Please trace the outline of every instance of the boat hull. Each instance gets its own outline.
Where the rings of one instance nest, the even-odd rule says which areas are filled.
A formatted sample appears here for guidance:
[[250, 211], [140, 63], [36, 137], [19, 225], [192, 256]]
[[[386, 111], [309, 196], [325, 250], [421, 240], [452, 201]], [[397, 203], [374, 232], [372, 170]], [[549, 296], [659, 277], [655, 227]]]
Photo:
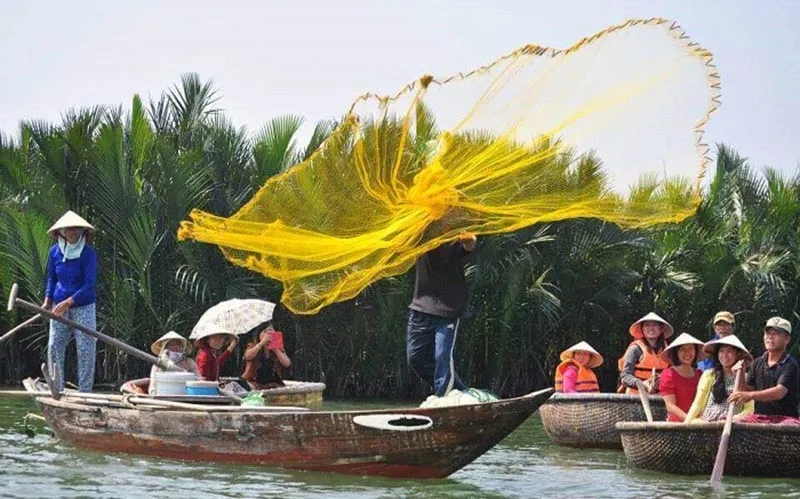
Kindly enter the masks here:
[[[302, 412], [200, 412], [165, 410], [141, 410], [114, 403], [103, 405], [86, 405], [44, 396], [36, 399], [50, 427], [59, 439], [79, 447], [108, 452], [118, 452], [203, 461], [255, 464], [296, 469], [403, 478], [444, 478], [483, 454], [524, 422], [551, 394], [552, 390], [548, 389], [517, 398], [466, 406], [378, 411]], [[395, 418], [416, 416], [417, 420], [432, 422], [419, 429], [405, 426], [394, 429], [381, 429], [358, 423], [358, 416]]]
[[[696, 424], [658, 423], [621, 423], [617, 425], [621, 436], [624, 451], [629, 464], [635, 468], [681, 475], [709, 475], [712, 471], [724, 422]], [[800, 426], [767, 424], [745, 424], [733, 423], [724, 471], [725, 475], [760, 477], [800, 477]]]
[[[558, 445], [580, 448], [598, 448], [621, 449], [622, 444], [615, 424], [622, 421], [647, 421], [639, 395], [594, 393], [580, 394], [565, 394], [557, 393], [544, 404], [539, 411], [545, 431], [551, 440]], [[650, 404], [654, 420], [666, 420], [666, 410], [663, 400], [660, 396], [649, 396]]]

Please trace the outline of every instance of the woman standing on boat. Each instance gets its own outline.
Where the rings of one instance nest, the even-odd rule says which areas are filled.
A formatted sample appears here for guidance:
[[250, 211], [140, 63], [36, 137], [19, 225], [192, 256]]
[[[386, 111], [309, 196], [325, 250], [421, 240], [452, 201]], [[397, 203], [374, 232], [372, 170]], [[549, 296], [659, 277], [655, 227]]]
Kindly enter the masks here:
[[625, 354], [618, 362], [621, 384], [619, 391], [631, 394], [638, 393], [637, 386], [637, 380], [642, 381], [648, 392], [653, 393], [658, 392], [658, 375], [670, 365], [660, 357], [666, 346], [666, 340], [672, 336], [673, 328], [668, 322], [656, 314], [651, 312], [632, 324], [629, 329], [629, 333], [634, 339], [627, 349]]
[[671, 363], [671, 367], [664, 370], [661, 375], [659, 391], [663, 397], [667, 411], [667, 421], [672, 422], [680, 422], [684, 421], [695, 397], [702, 372], [697, 366], [697, 361], [700, 356], [703, 343], [689, 334], [683, 333], [662, 353], [662, 359]]
[[[72, 211], [68, 211], [48, 229], [48, 234], [55, 239], [48, 255], [47, 278], [43, 308], [48, 309], [52, 308], [52, 312], [92, 329], [96, 329], [96, 290], [97, 258], [95, 251], [89, 244], [94, 228], [90, 223]], [[50, 320], [48, 344], [48, 365], [50, 369], [55, 368], [55, 382], [59, 391], [63, 391], [65, 384], [64, 360], [67, 345], [74, 332], [77, 348], [78, 370], [78, 383], [80, 392], [90, 392], [93, 388], [96, 354], [96, 339], [57, 320]]]
[[[726, 416], [728, 408], [728, 397], [733, 392], [735, 376], [732, 368], [737, 361], [742, 360], [752, 361], [753, 357], [737, 337], [732, 334], [706, 343], [703, 348], [704, 352], [709, 355], [714, 367], [704, 372], [700, 380], [695, 398], [684, 422], [711, 422], [721, 420]], [[752, 414], [754, 409], [754, 404], [752, 400], [739, 407], [736, 416]]]

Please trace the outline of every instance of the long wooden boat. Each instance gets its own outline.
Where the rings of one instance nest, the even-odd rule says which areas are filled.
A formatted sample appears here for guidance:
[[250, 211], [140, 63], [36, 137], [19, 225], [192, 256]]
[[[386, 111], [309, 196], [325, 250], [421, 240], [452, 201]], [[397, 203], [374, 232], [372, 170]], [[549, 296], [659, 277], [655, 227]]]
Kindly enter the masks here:
[[[681, 475], [709, 475], [712, 471], [724, 423], [685, 424], [660, 422], [648, 423], [621, 422], [617, 424], [628, 463], [635, 468]], [[732, 475], [756, 477], [800, 477], [800, 426], [793, 425], [733, 423], [724, 471], [725, 475]]]
[[[44, 394], [34, 397], [48, 425], [60, 440], [79, 447], [107, 452], [118, 452], [203, 461], [256, 464], [296, 469], [405, 478], [439, 478], [446, 477], [474, 460], [498, 443], [529, 417], [553, 393], [551, 388], [520, 397], [479, 404], [447, 407], [325, 412], [266, 407], [197, 406], [196, 410], [158, 407], [152, 399], [130, 395], [100, 396], [65, 395], [58, 400]], [[139, 399], [143, 405], [131, 403]]]
[[[322, 405], [323, 397], [323, 392], [326, 387], [324, 383], [316, 382], [284, 380], [286, 386], [264, 390], [260, 390], [266, 404], [270, 405], [285, 406], [297, 406], [313, 408], [318, 408]], [[141, 378], [124, 383], [119, 389], [124, 393], [147, 393], [147, 389], [149, 385], [149, 378]], [[228, 380], [235, 380], [235, 378], [231, 378]]]
[[[622, 449], [622, 444], [615, 423], [623, 421], [647, 421], [638, 395], [596, 393], [578, 394], [570, 394], [556, 393], [539, 410], [544, 429], [551, 440], [558, 445], [581, 448], [599, 448]], [[654, 420], [666, 420], [666, 410], [662, 397], [650, 395], [649, 399]]]

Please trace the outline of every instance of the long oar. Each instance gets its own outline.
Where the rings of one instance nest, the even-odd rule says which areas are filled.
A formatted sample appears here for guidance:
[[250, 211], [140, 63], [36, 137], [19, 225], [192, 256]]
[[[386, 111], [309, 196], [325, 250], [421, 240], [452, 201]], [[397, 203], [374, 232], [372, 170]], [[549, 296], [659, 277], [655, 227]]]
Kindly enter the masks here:
[[[728, 450], [736, 404], [730, 403], [728, 408], [723, 430], [712, 473], [710, 478], [711, 486], [718, 487], [721, 483]], [[740, 390], [743, 374], [743, 368], [737, 372], [734, 384], [734, 391]]]
[[0, 344], [12, 337], [15, 333], [31, 324], [32, 324], [42, 317], [41, 314], [36, 314], [36, 315], [26, 320], [20, 324], [10, 330], [0, 337]]
[[146, 353], [119, 340], [94, 330], [76, 322], [56, 314], [37, 305], [21, 299], [17, 297], [18, 291], [18, 285], [15, 283], [12, 287], [8, 302], [8, 311], [10, 311], [16, 306], [39, 314], [44, 317], [61, 322], [85, 333], [105, 343], [120, 349], [131, 355], [151, 364], [159, 367], [165, 370], [176, 371], [183, 371], [168, 359], [162, 359]]
[[653, 417], [649, 401], [649, 397], [646, 388], [641, 380], [637, 379], [636, 381], [637, 389], [644, 411], [648, 422], [653, 422]]

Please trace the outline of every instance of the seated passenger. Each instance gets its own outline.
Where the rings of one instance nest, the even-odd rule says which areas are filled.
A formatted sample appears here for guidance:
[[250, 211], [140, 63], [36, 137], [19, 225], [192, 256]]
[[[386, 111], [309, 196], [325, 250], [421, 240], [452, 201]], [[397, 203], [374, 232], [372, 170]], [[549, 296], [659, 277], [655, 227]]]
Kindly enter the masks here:
[[688, 412], [696, 395], [698, 385], [702, 372], [696, 367], [698, 358], [701, 354], [703, 343], [687, 333], [683, 333], [663, 352], [662, 359], [670, 362], [671, 366], [663, 371], [660, 378], [660, 393], [663, 397], [667, 411], [667, 421], [674, 422], [683, 422], [686, 418]]
[[[714, 334], [712, 340], [716, 340], [734, 334], [736, 325], [735, 324], [735, 317], [731, 312], [725, 311], [719, 311], [714, 316], [712, 325]], [[714, 359], [710, 358], [706, 358], [698, 363], [698, 367], [703, 371], [714, 368]]]
[[564, 351], [560, 354], [561, 364], [555, 369], [555, 388], [557, 392], [567, 393], [588, 392], [599, 392], [599, 385], [595, 374], [592, 369], [599, 366], [603, 363], [603, 357], [585, 341], [582, 341]]
[[291, 367], [291, 361], [284, 351], [283, 344], [283, 333], [275, 330], [270, 321], [264, 329], [256, 328], [252, 334], [251, 338], [246, 347], [244, 354], [245, 368], [241, 378], [248, 382], [252, 390], [261, 390], [284, 386], [282, 374], [283, 369]]
[[222, 367], [229, 358], [236, 346], [237, 341], [236, 336], [230, 333], [207, 333], [196, 339], [195, 344], [198, 350], [196, 358], [197, 366], [200, 374], [205, 381], [219, 381], [220, 371]]
[[[713, 368], [704, 371], [699, 383], [695, 398], [684, 422], [712, 422], [724, 419], [728, 411], [728, 397], [734, 390], [734, 381], [735, 377], [732, 368], [737, 361], [745, 359], [751, 362], [753, 357], [736, 336], [729, 335], [706, 343], [703, 348], [704, 352], [710, 356]], [[743, 405], [737, 405], [735, 416], [738, 417], [753, 413], [754, 403], [750, 401]]]
[[628, 331], [634, 339], [628, 347], [624, 356], [618, 360], [621, 386], [617, 391], [632, 394], [638, 393], [636, 380], [643, 381], [645, 387], [649, 393], [656, 393], [658, 389], [658, 378], [661, 372], [669, 366], [668, 362], [662, 359], [661, 355], [666, 347], [666, 340], [672, 336], [673, 328], [668, 322], [656, 314], [651, 312], [631, 325]]
[[[192, 349], [191, 343], [174, 331], [170, 331], [155, 341], [151, 346], [151, 350], [156, 356], [169, 360], [184, 371], [191, 372], [200, 377], [200, 374], [195, 361], [188, 356]], [[156, 393], [156, 372], [164, 370], [156, 366], [152, 366], [149, 381], [148, 393], [152, 394]]]

